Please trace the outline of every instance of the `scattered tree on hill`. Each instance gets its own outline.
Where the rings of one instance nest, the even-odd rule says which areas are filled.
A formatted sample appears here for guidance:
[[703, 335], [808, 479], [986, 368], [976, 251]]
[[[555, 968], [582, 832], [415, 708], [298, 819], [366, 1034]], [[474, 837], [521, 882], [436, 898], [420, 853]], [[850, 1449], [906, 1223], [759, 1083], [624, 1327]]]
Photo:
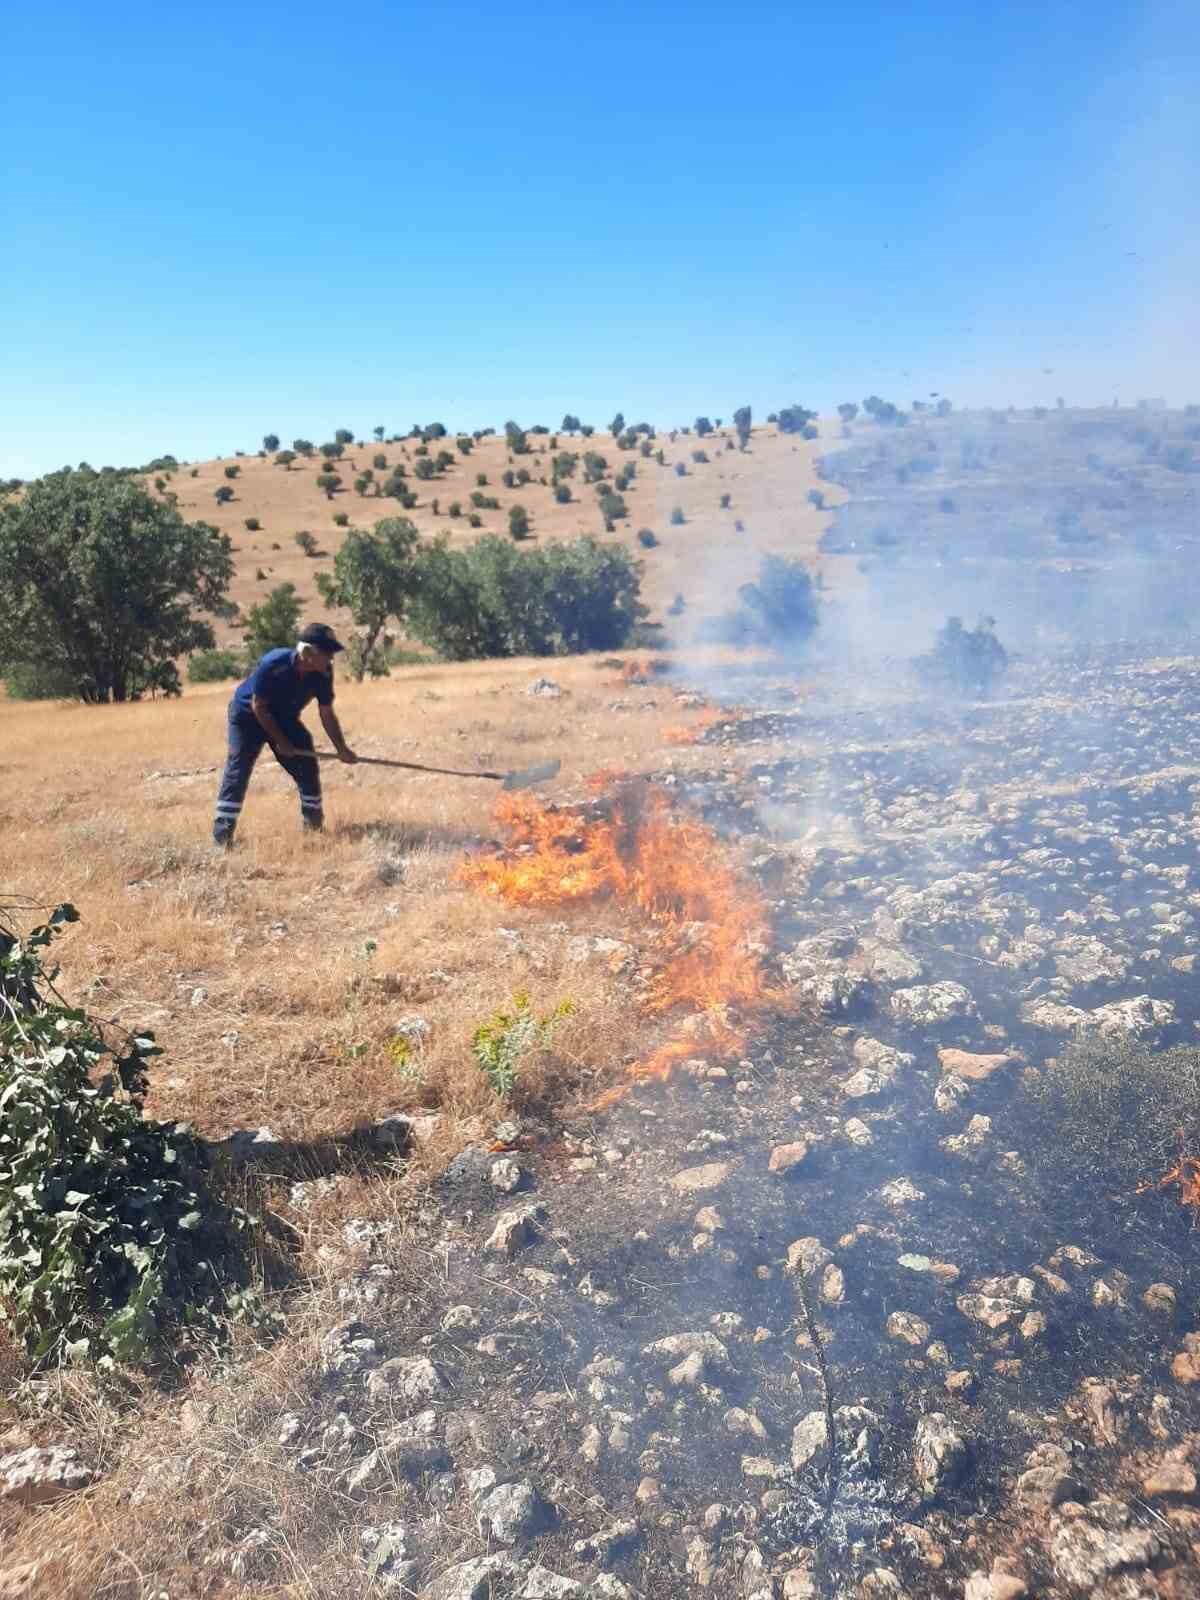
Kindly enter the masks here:
[[679, 526], [685, 524], [686, 519], [682, 508], [676, 506], [671, 511], [669, 520], [672, 526]]
[[952, 408], [952, 403], [948, 398], [942, 397], [938, 402], [936, 409], [936, 413], [938, 417], [945, 417], [951, 414]]
[[197, 651], [187, 658], [187, 677], [189, 682], [206, 683], [238, 679], [243, 676], [244, 667], [242, 659], [235, 650], [216, 648]]
[[388, 469], [388, 459], [385, 453], [379, 452], [374, 455], [372, 462], [373, 469], [381, 471]]
[[608, 464], [606, 458], [597, 452], [589, 451], [584, 454], [583, 460], [584, 472], [584, 481], [589, 484], [600, 481], [608, 471]]
[[214, 499], [219, 507], [233, 500], [234, 496], [234, 490], [226, 484], [217, 487], [214, 493]]
[[384, 440], [387, 428], [383, 425], [376, 425], [372, 431], [377, 442], [382, 443]]
[[646, 528], [642, 528], [638, 530], [637, 537], [640, 545], [648, 549], [656, 547], [659, 542], [653, 530]]
[[342, 428], [335, 430], [334, 441], [344, 447], [354, 442], [354, 436], [353, 432], [347, 429]]
[[440, 422], [433, 422], [424, 427], [421, 431], [421, 439], [426, 443], [443, 438], [447, 435], [447, 428]]
[[328, 461], [334, 461], [340, 458], [344, 453], [344, 442], [338, 441], [323, 443], [320, 448], [321, 455]]
[[306, 458], [310, 458], [314, 453], [314, 446], [312, 441], [302, 438], [298, 438], [293, 441], [292, 449], [295, 453]]
[[261, 527], [260, 521], [257, 517], [251, 516], [244, 519], [244, 525], [247, 530], [252, 532], [259, 531]]
[[522, 540], [530, 536], [530, 520], [527, 510], [518, 504], [510, 507], [508, 514], [508, 530], [511, 538], [515, 540]]
[[627, 516], [628, 512], [625, 500], [621, 494], [606, 489], [599, 497], [599, 508], [607, 523], [612, 523]]
[[710, 419], [706, 416], [700, 416], [695, 419], [694, 428], [695, 433], [700, 437], [705, 437], [713, 432], [713, 425]]
[[973, 631], [964, 629], [961, 618], [951, 616], [938, 633], [933, 650], [928, 654], [914, 658], [913, 666], [919, 678], [932, 688], [964, 697], [986, 698], [995, 680], [1008, 669], [1008, 654], [995, 635], [995, 618], [982, 617]]
[[572, 436], [581, 429], [582, 425], [578, 417], [568, 413], [564, 415], [562, 422], [560, 426], [560, 431]]
[[859, 410], [857, 403], [851, 402], [845, 402], [838, 405], [837, 409], [840, 417], [844, 423], [849, 424], [857, 417]]
[[564, 482], [560, 482], [555, 485], [553, 493], [555, 501], [559, 504], [569, 504], [572, 500], [572, 492], [570, 486]]
[[78, 699], [91, 703], [131, 700], [145, 692], [171, 686], [175, 658], [216, 643], [205, 614], [226, 618], [234, 613], [225, 596], [234, 571], [229, 538], [205, 522], [186, 523], [172, 500], [159, 499], [127, 476], [87, 471], [58, 471], [28, 485], [21, 498], [0, 505], [0, 663], [60, 674]]
[[300, 548], [304, 555], [311, 558], [315, 557], [320, 553], [317, 541], [314, 535], [309, 530], [300, 530], [294, 536], [294, 542]]
[[610, 424], [610, 433], [615, 437], [624, 431], [625, 424], [625, 420], [622, 412], [618, 411]]
[[232, 464], [224, 467], [224, 475], [227, 480], [234, 480], [240, 475], [240, 467]]
[[276, 453], [275, 458], [275, 465], [284, 467], [285, 470], [290, 470], [293, 462], [296, 458], [296, 452], [289, 450], [283, 450]]
[[427, 456], [415, 461], [414, 470], [414, 476], [420, 481], [428, 481], [436, 477], [436, 469], [434, 463]]
[[781, 433], [801, 433], [816, 417], [817, 413], [797, 404], [780, 410], [778, 414], [777, 426]]
[[752, 408], [747, 405], [734, 410], [733, 421], [740, 449], [745, 449], [751, 436], [752, 426]]
[[316, 479], [316, 485], [325, 492], [327, 499], [331, 500], [342, 485], [342, 478], [336, 472], [322, 472]]
[[269, 454], [273, 454], [279, 450], [280, 444], [279, 437], [273, 433], [269, 433], [263, 437], [263, 450]]
[[270, 649], [290, 647], [294, 645], [300, 622], [301, 604], [294, 584], [286, 582], [273, 589], [264, 600], [252, 608], [246, 617], [243, 635], [247, 660], [253, 664]]
[[804, 644], [818, 623], [817, 601], [810, 574], [801, 561], [769, 555], [763, 558], [757, 580], [741, 586], [738, 591], [740, 608], [711, 621], [703, 630], [704, 637], [740, 646], [761, 646], [784, 652], [794, 651]]
[[505, 422], [505, 434], [507, 446], [510, 452], [514, 454], [525, 454], [530, 451], [526, 434], [514, 421]]
[[351, 529], [335, 558], [333, 574], [317, 574], [317, 587], [326, 604], [348, 610], [361, 632], [360, 647], [355, 650], [352, 669], [359, 682], [370, 669], [389, 619], [403, 623], [417, 584], [414, 560], [419, 544], [417, 529], [407, 517], [391, 517], [379, 521], [371, 531]]
[[824, 492], [818, 488], [810, 488], [807, 494], [808, 503], [818, 509], [824, 509]]
[[580, 424], [579, 431], [582, 437], [586, 439], [592, 437], [595, 431], [594, 426], [589, 424]]
[[354, 479], [353, 486], [356, 492], [361, 496], [365, 496], [373, 480], [373, 474], [369, 469], [360, 474]]
[[456, 447], [461, 455], [465, 457], [471, 453], [473, 448], [473, 442], [471, 438], [467, 436], [460, 436], [456, 438]]
[[722, 493], [720, 497], [720, 509], [729, 509], [731, 505], [731, 493]]

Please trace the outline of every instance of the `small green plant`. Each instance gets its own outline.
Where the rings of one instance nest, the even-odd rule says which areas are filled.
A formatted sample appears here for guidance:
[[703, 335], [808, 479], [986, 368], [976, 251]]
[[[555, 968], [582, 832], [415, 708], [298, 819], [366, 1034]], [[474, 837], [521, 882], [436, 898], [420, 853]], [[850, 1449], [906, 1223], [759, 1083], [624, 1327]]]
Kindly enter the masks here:
[[468, 517], [469, 526], [474, 529], [479, 529], [482, 525], [482, 517], [476, 512], [471, 512]]
[[218, 505], [223, 505], [234, 499], [234, 492], [229, 486], [223, 484], [214, 491], [214, 499]]
[[334, 524], [339, 527], [347, 527], [349, 522], [349, 517], [348, 513], [342, 512], [334, 513], [333, 520]]
[[637, 538], [641, 546], [648, 549], [656, 547], [659, 541], [653, 530], [646, 528], [642, 528], [638, 530]]
[[460, 502], [456, 500], [450, 503], [447, 509], [448, 516], [452, 519], [457, 519], [461, 517], [462, 513], [462, 507]]
[[307, 530], [301, 530], [294, 535], [294, 542], [301, 550], [304, 555], [311, 558], [319, 554], [318, 542], [313, 534]]
[[509, 1006], [500, 1008], [475, 1030], [472, 1043], [477, 1062], [497, 1096], [506, 1100], [511, 1094], [523, 1063], [537, 1051], [548, 1047], [560, 1020], [574, 1011], [573, 1001], [563, 999], [551, 1012], [539, 1016], [534, 1012], [528, 991], [518, 991]]
[[244, 525], [247, 530], [252, 532], [260, 530], [261, 526], [260, 520], [256, 517], [247, 517], [244, 521]]
[[572, 493], [568, 484], [559, 482], [555, 487], [554, 492], [554, 497], [557, 503], [562, 504], [567, 504], [571, 502], [572, 498]]
[[513, 505], [509, 510], [508, 516], [509, 534], [515, 540], [521, 540], [527, 538], [530, 533], [530, 520], [527, 510], [519, 505]]
[[41, 955], [65, 925], [79, 920], [73, 906], [63, 905], [24, 938], [0, 926], [0, 1294], [0, 1316], [38, 1361], [94, 1359], [104, 1368], [147, 1360], [168, 1333], [185, 1328], [212, 1338], [228, 1315], [258, 1311], [250, 1282], [249, 1217], [221, 1201], [209, 1187], [203, 1145], [183, 1127], [147, 1118], [143, 1111], [150, 1061], [161, 1053], [150, 1036], [126, 1036], [114, 1043], [88, 1015], [63, 1003], [51, 988]]
[[677, 506], [671, 510], [669, 521], [672, 526], [679, 526], [684, 524], [686, 520], [683, 509]]
[[240, 467], [236, 465], [227, 465], [224, 469], [224, 475], [227, 480], [235, 480], [239, 475], [240, 471]]
[[731, 505], [731, 497], [730, 493], [723, 493], [720, 497], [720, 509], [725, 510], [729, 509]]
[[187, 676], [189, 681], [195, 683], [206, 683], [241, 678], [243, 669], [240, 657], [233, 650], [215, 648], [196, 652], [187, 659]]

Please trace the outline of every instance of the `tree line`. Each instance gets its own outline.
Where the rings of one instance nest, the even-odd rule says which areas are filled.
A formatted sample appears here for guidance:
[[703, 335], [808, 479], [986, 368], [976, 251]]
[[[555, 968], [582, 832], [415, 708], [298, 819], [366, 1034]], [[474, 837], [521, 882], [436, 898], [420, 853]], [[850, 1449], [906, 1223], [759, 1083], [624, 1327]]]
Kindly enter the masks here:
[[[265, 648], [295, 639], [301, 605], [292, 585], [283, 585], [244, 618], [245, 654], [217, 650], [213, 621], [236, 622], [239, 614], [227, 595], [235, 570], [229, 537], [205, 522], [184, 520], [173, 496], [155, 497], [132, 476], [84, 468], [59, 471], [27, 485], [19, 498], [0, 505], [0, 673], [11, 696], [76, 698], [87, 703], [125, 702], [148, 694], [181, 692], [178, 660], [190, 657], [192, 681], [238, 673]], [[640, 599], [641, 565], [626, 549], [588, 537], [521, 553], [510, 540], [490, 535], [463, 549], [451, 549], [446, 538], [423, 542], [409, 518], [392, 516], [369, 530], [352, 529], [318, 587], [326, 605], [347, 609], [358, 630], [350, 664], [357, 677], [386, 669], [385, 639], [392, 624], [446, 659], [613, 649], [629, 643], [646, 613]]]

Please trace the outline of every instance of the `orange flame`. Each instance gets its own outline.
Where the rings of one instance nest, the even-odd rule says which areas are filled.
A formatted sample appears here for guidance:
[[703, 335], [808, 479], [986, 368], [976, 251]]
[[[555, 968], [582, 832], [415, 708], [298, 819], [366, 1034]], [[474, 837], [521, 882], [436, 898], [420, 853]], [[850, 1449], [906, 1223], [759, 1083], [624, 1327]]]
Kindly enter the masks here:
[[[634, 906], [660, 930], [661, 960], [643, 1001], [647, 1014], [657, 1016], [686, 1007], [690, 1013], [663, 1045], [628, 1070], [631, 1082], [668, 1078], [676, 1062], [708, 1051], [726, 1057], [743, 1053], [754, 1016], [781, 998], [771, 992], [763, 971], [768, 919], [763, 898], [724, 857], [717, 836], [700, 822], [672, 810], [665, 797], [629, 784], [615, 799], [611, 817], [589, 818], [577, 810], [546, 807], [526, 795], [504, 796], [497, 811], [512, 838], [508, 849], [494, 857], [470, 859], [461, 870], [464, 880], [483, 891], [521, 905], [557, 905], [611, 898]], [[596, 1106], [611, 1104], [629, 1088], [628, 1083], [606, 1093]]]
[[704, 708], [693, 723], [668, 726], [663, 729], [662, 737], [666, 743], [678, 746], [694, 745], [699, 743], [706, 729], [727, 718], [728, 714], [718, 707], [711, 706]]
[[1148, 1192], [1165, 1190], [1177, 1185], [1179, 1203], [1193, 1212], [1193, 1224], [1200, 1226], [1200, 1157], [1184, 1154], [1184, 1132], [1180, 1128], [1177, 1133], [1180, 1149], [1176, 1162], [1157, 1182], [1141, 1184], [1135, 1192], [1140, 1195]]

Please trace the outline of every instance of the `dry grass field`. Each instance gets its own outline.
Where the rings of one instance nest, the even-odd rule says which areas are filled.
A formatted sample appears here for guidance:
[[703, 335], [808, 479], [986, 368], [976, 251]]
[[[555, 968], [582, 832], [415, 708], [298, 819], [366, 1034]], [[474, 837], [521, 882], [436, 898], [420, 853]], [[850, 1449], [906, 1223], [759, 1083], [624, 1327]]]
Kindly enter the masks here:
[[[25, 1597], [327, 1596], [360, 1593], [344, 1562], [358, 1512], [320, 1487], [262, 1467], [260, 1442], [279, 1414], [321, 1392], [319, 1337], [339, 1317], [347, 1219], [394, 1217], [402, 1231], [429, 1180], [463, 1145], [489, 1137], [501, 1117], [586, 1111], [671, 1035], [672, 1016], [649, 1017], [608, 959], [580, 959], [574, 935], [608, 934], [632, 942], [649, 972], [656, 961], [652, 926], [631, 905], [605, 901], [551, 909], [510, 904], [464, 882], [463, 863], [500, 836], [496, 784], [332, 764], [325, 768], [326, 833], [302, 835], [294, 787], [267, 754], [254, 775], [235, 851], [220, 855], [208, 844], [230, 686], [189, 687], [181, 700], [98, 707], [0, 701], [0, 818], [7, 838], [3, 890], [43, 906], [70, 899], [82, 916], [57, 945], [62, 992], [106, 1020], [154, 1032], [166, 1052], [154, 1069], [148, 1113], [186, 1121], [213, 1142], [237, 1130], [266, 1128], [287, 1146], [287, 1170], [247, 1196], [258, 1211], [281, 1217], [293, 1241], [285, 1336], [265, 1347], [245, 1338], [193, 1366], [179, 1388], [155, 1382], [115, 1391], [71, 1372], [32, 1379], [0, 1337], [0, 1434], [10, 1449], [72, 1435], [102, 1473], [94, 1491], [33, 1513], [0, 1508], [0, 1566]], [[541, 797], [568, 804], [588, 798], [592, 776], [711, 766], [714, 753], [688, 742], [715, 714], [652, 674], [631, 680], [613, 661], [588, 658], [405, 667], [376, 683], [339, 682], [338, 714], [357, 752], [470, 767], [523, 768], [555, 756], [563, 770]], [[760, 549], [812, 556], [828, 518], [807, 504], [816, 446], [761, 431], [745, 456], [705, 440], [712, 461], [682, 477], [641, 460], [621, 538], [652, 525], [663, 546], [645, 553], [648, 597], [656, 608], [701, 582], [733, 543], [742, 578], [752, 576]], [[239, 549], [235, 596], [244, 606], [291, 578], [315, 615], [313, 570], [290, 536], [307, 525], [331, 554], [338, 534], [312, 468], [290, 472], [244, 457], [233, 503], [219, 512], [212, 499], [224, 462], [182, 469], [173, 481], [183, 508], [234, 531]], [[526, 1062], [510, 1100], [499, 1100], [471, 1050], [473, 1030], [524, 990], [539, 1013], [570, 1001], [552, 1045]], [[191, 1555], [197, 1527], [243, 1503], [265, 1504], [288, 1547], [285, 1581], [262, 1585]], [[443, 506], [487, 471], [490, 493], [529, 505], [538, 538], [602, 532], [589, 488], [584, 506], [555, 507], [546, 488], [494, 488], [506, 465], [503, 441], [487, 440], [436, 489]], [[428, 1116], [412, 1161], [383, 1160], [343, 1137], [396, 1112]], [[189, 1398], [207, 1417], [200, 1480], [176, 1484], [169, 1473]], [[299, 1209], [292, 1182], [334, 1171], [339, 1185]], [[337, 498], [360, 525], [396, 511], [395, 502]], [[425, 533], [444, 528], [423, 497], [414, 518]], [[559, 698], [525, 693], [544, 674], [562, 687]], [[700, 441], [680, 438], [666, 456], [683, 460]], [[671, 529], [667, 514], [678, 503], [689, 521]], [[247, 515], [263, 521], [261, 534], [241, 529]], [[609, 440], [589, 442], [616, 462]]]
[[[669, 1029], [645, 1018], [606, 961], [571, 959], [571, 935], [605, 933], [640, 942], [649, 930], [627, 906], [601, 903], [551, 911], [494, 900], [461, 880], [463, 860], [495, 836], [498, 785], [332, 764], [326, 771], [327, 832], [316, 839], [301, 834], [293, 785], [267, 756], [254, 776], [236, 850], [219, 856], [208, 845], [228, 688], [190, 689], [181, 701], [98, 708], [0, 702], [7, 890], [46, 905], [70, 898], [83, 918], [60, 942], [61, 989], [100, 1016], [154, 1032], [167, 1051], [155, 1070], [149, 1112], [189, 1121], [210, 1140], [263, 1125], [292, 1147], [288, 1176], [252, 1198], [285, 1215], [299, 1242], [285, 1338], [198, 1365], [181, 1395], [153, 1385], [116, 1395], [71, 1374], [28, 1388], [15, 1349], [0, 1350], [8, 1400], [0, 1403], [0, 1433], [12, 1447], [61, 1436], [65, 1422], [105, 1473], [95, 1492], [34, 1514], [0, 1512], [1, 1566], [36, 1564], [28, 1595], [150, 1595], [138, 1572], [171, 1572], [170, 1594], [349, 1594], [333, 1578], [354, 1513], [282, 1478], [264, 1482], [247, 1416], [267, 1425], [319, 1371], [318, 1336], [337, 1318], [336, 1273], [347, 1218], [404, 1216], [432, 1172], [507, 1114], [549, 1114], [590, 1104]], [[712, 753], [682, 742], [712, 718], [711, 707], [682, 705], [663, 679], [631, 684], [611, 662], [578, 658], [400, 669], [388, 680], [339, 688], [339, 713], [358, 753], [515, 769], [557, 756], [563, 772], [542, 797], [569, 803], [587, 798], [589, 775], [711, 763]], [[180, 1404], [188, 1395], [216, 1408], [206, 1449], [222, 1486], [213, 1506], [240, 1495], [272, 1499], [296, 1548], [290, 1584], [267, 1589], [192, 1570], [180, 1556], [197, 1513], [191, 1491], [161, 1487], [147, 1504], [143, 1484], [178, 1441]], [[550, 1051], [529, 1062], [511, 1102], [497, 1100], [471, 1052], [472, 1030], [523, 989], [540, 1011], [571, 1001]], [[339, 1135], [397, 1112], [438, 1114], [412, 1163], [329, 1155]], [[341, 1185], [302, 1214], [289, 1204], [289, 1183], [334, 1165]], [[547, 670], [564, 691], [559, 699], [527, 696], [527, 686]], [[429, 1026], [407, 1055], [395, 1047], [414, 1013]]]
[[[746, 453], [726, 448], [732, 429], [705, 437], [661, 434], [652, 444], [664, 452], [665, 465], [618, 448], [610, 435], [559, 440], [559, 450], [596, 451], [607, 458], [612, 473], [633, 461], [638, 473], [624, 494], [629, 514], [606, 536], [593, 485], [584, 485], [580, 468], [571, 482], [573, 502], [556, 504], [549, 482], [549, 439], [530, 434], [530, 455], [510, 458], [503, 436], [480, 439], [468, 458], [458, 455], [453, 436], [430, 445], [431, 456], [445, 447], [456, 459], [443, 478], [423, 484], [413, 477], [415, 442], [350, 444], [338, 468], [344, 486], [331, 501], [315, 482], [324, 467], [319, 456], [284, 469], [252, 453], [182, 467], [168, 481], [185, 516], [201, 518], [229, 533], [236, 548], [237, 576], [230, 595], [244, 612], [282, 582], [293, 582], [306, 606], [316, 603], [315, 573], [329, 569], [346, 530], [335, 525], [334, 515], [345, 513], [351, 526], [368, 527], [385, 516], [408, 515], [426, 538], [446, 533], [456, 545], [488, 533], [507, 534], [509, 506], [520, 504], [531, 514], [531, 543], [588, 534], [613, 539], [634, 549], [644, 563], [643, 597], [656, 621], [680, 592], [691, 605], [725, 597], [727, 573], [752, 576], [758, 552], [795, 555], [833, 581], [845, 559], [818, 556], [817, 544], [830, 519], [806, 500], [817, 481], [815, 462], [839, 426], [824, 420], [821, 439], [811, 442], [764, 425], [755, 430]], [[406, 514], [393, 499], [354, 493], [353, 478], [379, 454], [405, 466], [420, 503]], [[501, 509], [481, 512], [482, 526], [472, 530], [466, 516], [480, 472], [488, 478], [484, 493], [499, 500]], [[534, 481], [509, 490], [501, 481], [504, 471], [525, 466]], [[294, 543], [297, 531], [311, 531], [322, 554], [308, 559]], [[646, 551], [636, 540], [639, 529], [651, 528], [660, 544]], [[236, 497], [221, 507], [215, 503], [215, 490], [228, 484]], [[836, 485], [823, 485], [830, 506], [846, 498]], [[669, 516], [676, 506], [684, 512], [685, 523], [672, 527]], [[447, 507], [457, 499], [465, 514], [451, 520]], [[222, 630], [222, 642], [238, 640], [237, 628]], [[693, 463], [692, 452], [703, 448], [709, 462]], [[246, 530], [246, 519], [258, 519], [258, 531]], [[239, 468], [232, 482], [224, 476], [227, 467]], [[723, 494], [731, 496], [728, 510], [719, 508]], [[675, 474], [681, 462], [688, 475]]]

